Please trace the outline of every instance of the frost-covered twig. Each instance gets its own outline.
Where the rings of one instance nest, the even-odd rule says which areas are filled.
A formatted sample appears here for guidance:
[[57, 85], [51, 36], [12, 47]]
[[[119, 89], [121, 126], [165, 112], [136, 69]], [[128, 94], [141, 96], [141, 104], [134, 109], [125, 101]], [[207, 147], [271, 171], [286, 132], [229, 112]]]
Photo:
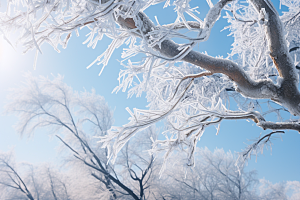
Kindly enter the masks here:
[[244, 166], [244, 165], [247, 161], [247, 159], [250, 159], [253, 154], [257, 156], [259, 152], [262, 154], [263, 154], [264, 147], [269, 144], [269, 145], [271, 149], [272, 144], [270, 140], [271, 140], [271, 137], [275, 134], [279, 134], [277, 133], [283, 134], [286, 132], [282, 131], [274, 131], [268, 134], [267, 134], [260, 138], [255, 142], [246, 147], [243, 151], [239, 153], [239, 157], [237, 160], [236, 165], [239, 167]]

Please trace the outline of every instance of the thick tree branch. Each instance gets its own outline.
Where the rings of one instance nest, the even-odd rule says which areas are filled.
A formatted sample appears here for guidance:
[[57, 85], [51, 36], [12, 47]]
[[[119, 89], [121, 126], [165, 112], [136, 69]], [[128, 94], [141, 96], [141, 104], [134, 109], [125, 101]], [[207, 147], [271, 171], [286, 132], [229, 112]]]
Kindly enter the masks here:
[[300, 132], [300, 125], [299, 123], [291, 122], [274, 122], [266, 121], [262, 121], [257, 124], [257, 125], [265, 130], [267, 129], [276, 130], [295, 130], [299, 132]]
[[292, 114], [296, 115], [300, 115], [300, 94], [298, 88], [298, 84], [299, 80], [294, 63], [290, 55], [285, 36], [283, 23], [281, 21], [278, 13], [274, 7], [271, 1], [267, 0], [251, 0], [251, 2], [256, 9], [262, 16], [262, 20], [265, 25], [265, 33], [267, 38], [270, 54], [271, 57], [277, 69], [279, 74], [283, 79], [278, 92], [279, 102], [282, 102], [283, 105], [287, 107]]
[[[260, 81], [256, 81], [252, 80], [246, 72], [234, 62], [226, 59], [216, 58], [207, 55], [191, 50], [188, 54], [183, 57], [182, 60], [201, 67], [213, 73], [221, 73], [226, 75], [236, 83], [238, 87], [237, 91], [249, 97], [254, 98], [265, 98], [277, 100], [278, 88], [270, 81], [264, 80]], [[171, 58], [175, 57], [181, 53], [181, 50], [179, 50], [180, 45], [179, 45], [168, 39], [166, 39], [162, 42], [160, 48], [158, 45], [153, 48], [165, 56]], [[144, 32], [143, 34], [147, 34], [156, 28], [149, 18], [143, 13], [139, 12], [137, 16], [143, 24], [143, 28]], [[133, 29], [137, 28], [134, 20], [130, 18], [124, 19], [120, 17], [116, 21], [123, 27], [129, 29]], [[219, 11], [230, 1], [228, 0], [224, 0], [219, 2]], [[209, 28], [215, 23], [205, 23]], [[219, 12], [217, 16], [221, 15]], [[212, 13], [209, 12], [208, 15]], [[209, 18], [210, 16], [205, 17]]]
[[[175, 23], [163, 25], [162, 26], [166, 28], [170, 28], [170, 29], [172, 28], [174, 30], [185, 29], [187, 28], [185, 24], [182, 22], [178, 23]], [[196, 29], [200, 29], [201, 27], [199, 22], [191, 21], [187, 21], [187, 23], [191, 28]]]
[[[295, 115], [300, 115], [300, 95], [297, 84], [298, 84], [298, 76], [295, 71], [295, 67], [289, 54], [285, 39], [283, 33], [283, 26], [275, 9], [272, 8], [272, 3], [267, 0], [268, 4], [263, 0], [252, 0], [258, 12], [263, 12], [262, 8], [265, 8], [266, 15], [263, 19], [266, 23], [266, 32], [272, 59], [277, 67], [279, 73], [283, 80], [279, 86], [268, 80], [253, 81], [244, 70], [235, 63], [227, 59], [215, 58], [192, 50], [183, 57], [182, 60], [199, 66], [213, 73], [221, 73], [227, 76], [236, 83], [237, 87], [236, 91], [250, 98], [263, 99], [270, 99], [287, 107], [290, 112]], [[169, 39], [165, 39], [160, 46], [156, 45], [154, 47], [160, 54], [169, 58], [173, 58], [181, 54], [180, 46]], [[231, 0], [221, 0], [208, 12], [206, 19], [212, 18], [211, 20], [205, 23], [205, 27], [213, 26], [215, 16], [219, 16], [222, 9]], [[142, 22], [143, 30], [143, 35], [145, 35], [157, 28], [145, 14], [140, 11], [137, 15], [139, 22]], [[123, 27], [129, 29], [133, 29], [137, 28], [134, 20], [130, 18], [124, 19], [120, 17], [116, 21]], [[218, 10], [218, 14], [212, 12], [213, 9]]]

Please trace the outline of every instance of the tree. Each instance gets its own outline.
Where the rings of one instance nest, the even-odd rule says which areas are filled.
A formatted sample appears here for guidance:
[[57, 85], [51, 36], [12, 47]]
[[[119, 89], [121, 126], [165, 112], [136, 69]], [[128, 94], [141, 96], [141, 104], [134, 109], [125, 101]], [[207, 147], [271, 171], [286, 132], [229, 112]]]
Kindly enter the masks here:
[[[55, 135], [72, 154], [67, 154], [66, 160], [69, 167], [73, 172], [69, 175], [76, 182], [81, 182], [77, 186], [73, 183], [74, 187], [79, 187], [78, 192], [82, 194], [73, 195], [73, 199], [93, 199], [100, 198], [116, 199], [120, 197], [125, 198], [129, 196], [134, 199], [146, 199], [146, 192], [151, 185], [152, 174], [155, 164], [154, 157], [137, 151], [143, 151], [151, 146], [150, 140], [135, 141], [140, 144], [140, 148], [127, 146], [126, 153], [118, 164], [113, 165], [108, 162], [109, 148], [101, 148], [101, 144], [97, 143], [93, 137], [98, 136], [105, 136], [113, 121], [112, 116], [112, 112], [102, 96], [96, 95], [95, 90], [90, 93], [86, 91], [81, 93], [75, 92], [61, 80], [64, 78], [60, 75], [52, 80], [44, 77], [35, 78], [28, 74], [28, 82], [22, 87], [14, 89], [10, 97], [11, 101], [6, 108], [6, 113], [13, 113], [20, 117], [17, 125], [17, 129], [21, 135], [33, 135], [36, 129], [45, 127], [51, 130], [50, 134]], [[56, 196], [57, 191], [66, 188], [64, 184], [59, 187], [56, 180], [57, 178], [48, 167], [45, 171], [45, 179], [48, 180], [48, 188], [55, 200]], [[148, 130], [148, 135], [154, 138], [156, 137], [154, 131]], [[85, 187], [82, 183], [84, 179], [86, 181], [84, 184], [90, 185], [86, 191], [81, 190]], [[26, 185], [24, 184], [23, 192], [30, 197], [30, 192], [26, 190]], [[77, 177], [73, 174], [82, 174]], [[128, 155], [129, 150], [133, 155]], [[34, 184], [34, 176], [31, 176]], [[67, 190], [64, 190], [66, 194], [67, 196]], [[35, 191], [39, 190], [35, 187]]]
[[[29, 199], [30, 200], [34, 200], [34, 198], [28, 187], [17, 171], [12, 160], [12, 155], [10, 154], [4, 155], [6, 154], [2, 154], [0, 157], [1, 178], [0, 184], [2, 187], [3, 185], [5, 190], [8, 190], [14, 197], [14, 198], [18, 197], [22, 199], [23, 195]], [[15, 193], [11, 191], [13, 189], [17, 190], [21, 193]]]
[[[272, 184], [271, 182], [264, 179], [258, 181], [255, 176], [255, 171], [247, 171], [244, 167], [241, 172], [237, 171], [234, 165], [235, 159], [231, 152], [226, 153], [221, 149], [216, 149], [213, 153], [206, 148], [204, 149], [197, 149], [197, 160], [202, 161], [194, 168], [188, 168], [180, 163], [174, 167], [170, 166], [168, 172], [159, 178], [159, 170], [155, 170], [161, 166], [155, 164], [147, 184], [148, 188], [144, 188], [147, 194], [144, 195], [145, 199], [182, 199], [195, 199], [199, 200], [206, 199], [247, 199], [256, 200], [281, 199], [295, 200], [299, 199], [300, 189], [298, 181], [290, 181]], [[51, 200], [111, 199], [111, 191], [97, 189], [97, 183], [93, 177], [85, 170], [84, 165], [78, 165], [59, 171], [52, 164], [33, 165], [26, 163], [15, 163], [13, 152], [9, 152], [0, 154], [0, 197], [4, 200], [20, 199]], [[129, 173], [139, 173], [131, 168], [131, 172], [127, 173], [128, 169], [126, 160], [118, 159], [117, 162], [123, 163], [124, 168], [117, 172], [118, 176], [129, 186], [139, 191], [136, 178], [131, 178]], [[141, 159], [131, 158], [129, 162], [135, 162], [132, 166], [134, 165], [138, 168], [142, 166], [137, 163], [139, 161], [145, 161], [144, 156]], [[118, 195], [117, 199], [134, 199], [131, 195]], [[134, 147], [131, 145], [127, 145], [126, 148]], [[151, 134], [151, 130], [149, 132], [145, 134]], [[177, 158], [183, 157], [177, 155]], [[242, 188], [241, 193], [239, 189]]]
[[261, 184], [259, 189], [260, 191], [260, 197], [265, 200], [272, 199], [289, 199], [294, 200], [299, 198], [299, 189], [300, 187], [299, 182], [295, 181], [290, 181], [272, 184], [271, 182], [264, 179], [261, 179], [260, 182]]
[[[289, 11], [280, 16], [270, 0], [250, 0], [245, 3], [241, 1], [221, 0], [214, 5], [210, 0], [206, 0], [210, 8], [204, 20], [200, 19], [197, 15], [197, 9], [190, 7], [190, 0], [178, 0], [172, 1], [177, 17], [173, 24], [160, 25], [158, 20], [154, 24], [144, 12], [148, 7], [165, 2], [164, 7], [171, 6], [171, 1], [155, 0], [151, 1], [143, 0], [100, 0], [83, 1], [73, 0], [32, 0], [27, 2], [19, 1], [9, 1], [7, 13], [1, 15], [1, 32], [7, 40], [7, 34], [13, 30], [22, 30], [20, 38], [25, 48], [25, 52], [32, 49], [36, 49], [36, 59], [41, 50], [41, 45], [46, 42], [59, 52], [59, 44], [65, 49], [73, 31], [78, 34], [80, 28], [88, 27], [91, 31], [85, 43], [94, 48], [104, 35], [112, 38], [112, 42], [105, 52], [96, 59], [90, 66], [97, 62], [103, 65], [102, 71], [107, 64], [114, 50], [125, 43], [129, 47], [123, 51], [121, 64], [125, 66], [125, 70], [121, 70], [119, 79], [120, 84], [114, 91], [125, 90], [130, 86], [129, 95], [140, 95], [145, 91], [150, 102], [149, 110], [138, 110], [130, 111], [131, 117], [130, 122], [122, 127], [112, 127], [101, 140], [108, 149], [113, 145], [110, 157], [114, 162], [120, 149], [138, 132], [161, 120], [166, 119], [165, 140], [155, 140], [153, 147], [153, 152], [164, 151], [166, 161], [173, 149], [179, 148], [187, 153], [187, 165], [194, 165], [194, 154], [197, 143], [208, 126], [219, 125], [224, 120], [250, 119], [263, 129], [270, 129], [274, 131], [264, 135], [246, 149], [241, 155], [242, 161], [268, 144], [272, 135], [282, 133], [286, 130], [293, 130], [300, 131], [299, 117], [300, 113], [300, 99], [297, 55], [299, 58], [299, 10], [300, 4], [298, 0], [281, 0], [281, 4], [287, 6]], [[228, 21], [230, 31], [234, 38], [233, 48], [227, 58], [215, 58], [193, 50], [196, 45], [208, 39], [213, 26], [222, 14], [222, 10], [227, 11], [225, 17]], [[141, 53], [146, 57], [136, 62], [130, 58]], [[230, 109], [229, 102], [237, 101], [238, 109]], [[268, 116], [271, 112], [279, 115], [279, 121]], [[185, 40], [184, 44], [178, 44], [174, 42], [177, 38]], [[195, 34], [182, 34], [181, 29], [185, 29]], [[191, 17], [193, 21], [186, 21], [187, 14]], [[287, 112], [288, 116], [281, 114]]]
[[40, 200], [70, 200], [69, 189], [69, 177], [62, 173], [58, 172], [55, 168], [48, 165], [42, 165], [37, 167], [27, 163], [15, 163], [14, 155], [13, 151], [8, 153], [0, 153], [0, 190], [2, 195], [0, 199], [17, 199]]
[[[171, 187], [167, 186], [165, 191], [172, 191], [171, 194], [179, 199], [228, 199], [258, 199], [259, 196], [255, 190], [258, 182], [255, 171], [247, 171], [243, 168], [238, 171], [235, 165], [236, 159], [231, 152], [225, 153], [223, 149], [216, 149], [213, 153], [206, 148], [204, 149], [197, 149], [196, 156], [197, 165], [193, 168], [189, 168], [182, 166], [182, 164], [173, 168], [170, 165], [171, 170], [166, 173], [168, 177], [173, 183]], [[183, 171], [180, 173], [177, 171]]]

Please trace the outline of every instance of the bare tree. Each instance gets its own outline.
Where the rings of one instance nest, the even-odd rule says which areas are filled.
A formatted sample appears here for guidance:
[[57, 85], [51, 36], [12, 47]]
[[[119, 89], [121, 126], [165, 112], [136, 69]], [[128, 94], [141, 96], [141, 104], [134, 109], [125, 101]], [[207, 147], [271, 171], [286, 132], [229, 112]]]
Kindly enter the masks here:
[[30, 200], [34, 200], [34, 198], [28, 186], [20, 175], [19, 172], [16, 171], [16, 167], [14, 163], [14, 159], [12, 153], [8, 153], [10, 154], [1, 154], [0, 157], [0, 174], [1, 172], [0, 178], [1, 176], [0, 182], [0, 186], [2, 187], [4, 186], [5, 191], [7, 188], [10, 194], [7, 198], [11, 198], [12, 199], [18, 197], [22, 199], [26, 199], [22, 197], [25, 197]]
[[[109, 191], [110, 199], [115, 199], [120, 196], [127, 195], [134, 199], [144, 199], [146, 190], [150, 186], [148, 182], [151, 176], [154, 160], [153, 156], [147, 158], [138, 153], [134, 154], [141, 162], [126, 153], [124, 164], [120, 163], [117, 167], [108, 162], [109, 148], [101, 148], [101, 144], [97, 143], [93, 136], [105, 136], [112, 123], [112, 112], [109, 108], [103, 97], [96, 95], [94, 89], [92, 93], [86, 92], [79, 93], [75, 92], [62, 81], [63, 77], [59, 76], [53, 80], [41, 77], [36, 79], [28, 75], [28, 81], [26, 86], [15, 89], [11, 96], [12, 101], [7, 107], [7, 113], [16, 113], [19, 117], [19, 121], [17, 128], [21, 134], [32, 135], [35, 129], [45, 127], [54, 129], [50, 133], [55, 135], [71, 153], [66, 159], [69, 163], [70, 169], [79, 164], [81, 170], [74, 173], [81, 173], [85, 171], [84, 175], [90, 176], [94, 179], [93, 183], [97, 185], [96, 189], [101, 196], [104, 191]], [[46, 176], [53, 199], [58, 200], [56, 193], [58, 189], [56, 177], [52, 174], [50, 169], [46, 169]], [[123, 175], [115, 170], [121, 167], [127, 169], [130, 176], [125, 178], [118, 178]], [[65, 192], [65, 197], [69, 196], [65, 185], [58, 187]], [[138, 183], [138, 188], [135, 188], [135, 184], [131, 185], [130, 179]], [[139, 174], [136, 170], [141, 170], [141, 177]], [[91, 197], [82, 197], [89, 200]], [[148, 142], [148, 146], [151, 146], [151, 142]], [[145, 144], [141, 144], [145, 149]], [[96, 191], [91, 192], [96, 194]], [[132, 165], [136, 168], [133, 169]]]
[[0, 192], [4, 195], [2, 199], [8, 200], [11, 199], [18, 199], [41, 200], [70, 200], [70, 196], [68, 193], [69, 188], [68, 179], [65, 174], [60, 173], [48, 164], [38, 166], [34, 166], [30, 164], [26, 163], [15, 163], [14, 155], [12, 151], [8, 153], [1, 153], [0, 158]]
[[[200, 164], [194, 168], [188, 167], [180, 162], [175, 166], [168, 166], [169, 171], [160, 177], [159, 168], [161, 167], [155, 162], [160, 162], [160, 158], [153, 159], [149, 154], [146, 160], [147, 156], [139, 153], [141, 149], [136, 151], [135, 146], [128, 144], [116, 162], [117, 167], [116, 172], [119, 180], [125, 183], [127, 187], [131, 188], [134, 193], [140, 196], [140, 199], [149, 199], [182, 200], [187, 199], [191, 200], [195, 199], [199, 200], [238, 199], [257, 200], [278, 199], [297, 200], [300, 193], [298, 181], [290, 181], [273, 184], [269, 181], [262, 179], [259, 184], [253, 171], [246, 171], [243, 167], [242, 171], [238, 171], [234, 164], [235, 160], [231, 152], [225, 153], [222, 149], [218, 149], [211, 153], [207, 148], [203, 149], [197, 150], [196, 154]], [[2, 200], [25, 199], [56, 200], [111, 199], [112, 194], [109, 189], [101, 188], [97, 179], [91, 175], [92, 170], [87, 170], [87, 166], [77, 164], [74, 160], [71, 164], [74, 166], [68, 170], [65, 169], [60, 172], [54, 167], [48, 164], [34, 166], [30, 164], [14, 163], [14, 158], [12, 153], [2, 153], [0, 157], [1, 158], [0, 173], [0, 196]], [[131, 195], [121, 190], [121, 187], [115, 184], [116, 199], [135, 199]], [[183, 156], [174, 155], [180, 160]], [[145, 134], [152, 135], [151, 131]], [[142, 138], [134, 138], [138, 140]]]
[[258, 181], [255, 176], [255, 171], [246, 171], [244, 167], [238, 171], [238, 169], [235, 165], [236, 160], [232, 153], [230, 152], [225, 153], [223, 149], [216, 149], [213, 153], [206, 148], [204, 149], [197, 149], [196, 155], [197, 155], [196, 159], [198, 164], [195, 167], [191, 168], [184, 167], [182, 164], [175, 167], [168, 167], [168, 172], [166, 172], [168, 179], [171, 179], [173, 183], [170, 190], [174, 197], [182, 197], [178, 199], [205, 199], [209, 200], [216, 199], [228, 200], [237, 199], [259, 199], [256, 190]]
[[270, 182], [263, 179], [261, 181], [260, 191], [262, 199], [268, 200], [269, 199], [274, 199], [278, 200], [280, 199], [284, 200], [288, 199], [287, 194], [286, 196], [285, 185], [284, 183], [279, 183], [273, 184]]
[[253, 189], [257, 182], [255, 178], [256, 172], [254, 171], [246, 172], [244, 168], [238, 169], [235, 164], [237, 159], [230, 153], [232, 152], [225, 153], [224, 150], [218, 149], [211, 153], [206, 147], [201, 153], [201, 157], [206, 160], [207, 163], [215, 174], [217, 174], [219, 178], [218, 185], [218, 189], [222, 194], [222, 196], [228, 199], [252, 199], [255, 193]]
[[156, 138], [156, 131], [154, 127], [150, 127], [144, 131], [144, 135], [147, 135], [146, 138], [142, 137], [135, 137], [132, 141], [127, 143], [125, 149], [121, 153], [120, 157], [116, 164], [123, 167], [122, 173], [120, 173], [123, 179], [127, 180], [128, 184], [131, 184], [134, 189], [139, 195], [141, 199], [152, 199], [156, 189], [159, 187], [158, 181], [158, 174], [160, 167], [161, 162], [158, 161], [161, 159], [155, 159], [154, 156], [149, 154], [148, 150], [151, 149], [152, 142], [149, 138]]
[[300, 189], [300, 183], [297, 181], [287, 181], [273, 184], [273, 183], [267, 180], [263, 179], [260, 180], [259, 193], [260, 199], [267, 200], [272, 199], [276, 200], [283, 199], [294, 200], [299, 199]]
[[[44, 180], [46, 180], [46, 185], [48, 192], [49, 199], [59, 200], [62, 199], [69, 200], [71, 199], [70, 194], [70, 188], [69, 177], [62, 173], [58, 172], [54, 167], [46, 166], [42, 166], [41, 172], [43, 175]], [[41, 177], [39, 177], [40, 181], [39, 180], [39, 185], [41, 185]], [[41, 199], [45, 199], [45, 197], [41, 197]], [[36, 175], [34, 176], [40, 176], [38, 175], [34, 174]]]

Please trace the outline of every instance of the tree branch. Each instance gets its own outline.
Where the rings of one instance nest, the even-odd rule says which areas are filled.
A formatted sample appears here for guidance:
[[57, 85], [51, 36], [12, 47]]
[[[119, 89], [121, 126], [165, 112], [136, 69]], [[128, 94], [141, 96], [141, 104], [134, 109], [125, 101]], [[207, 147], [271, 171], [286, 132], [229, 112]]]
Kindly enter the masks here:
[[[229, 60], [220, 58], [214, 58], [210, 56], [191, 50], [188, 54], [183, 57], [182, 60], [200, 67], [205, 69], [213, 73], [221, 73], [228, 76], [232, 80], [236, 83], [238, 87], [236, 90], [246, 96], [252, 98], [264, 98], [276, 100], [278, 99], [278, 87], [274, 85], [271, 81], [266, 80], [256, 81], [252, 80], [246, 72], [240, 67], [235, 63]], [[181, 46], [166, 38], [159, 46], [157, 45], [153, 47], [164, 56], [171, 58], [175, 57], [181, 53], [180, 47]], [[137, 16], [139, 20], [143, 25], [144, 35], [150, 32], [154, 29], [156, 29], [156, 27], [147, 16], [143, 12], [139, 12]], [[123, 27], [129, 29], [133, 29], [137, 28], [133, 19], [130, 18], [124, 19], [120, 17], [116, 21]], [[218, 17], [222, 9], [230, 0], [222, 0], [214, 6], [219, 9]], [[210, 30], [214, 23], [215, 22], [206, 23]], [[211, 13], [209, 12], [206, 17], [206, 19], [210, 17]]]
[[[162, 25], [163, 27], [175, 30], [185, 29], [187, 28], [185, 24], [182, 22], [178, 23], [174, 23], [170, 24]], [[191, 21], [187, 21], [188, 26], [189, 26], [194, 29], [200, 29], [201, 27], [199, 22]]]

